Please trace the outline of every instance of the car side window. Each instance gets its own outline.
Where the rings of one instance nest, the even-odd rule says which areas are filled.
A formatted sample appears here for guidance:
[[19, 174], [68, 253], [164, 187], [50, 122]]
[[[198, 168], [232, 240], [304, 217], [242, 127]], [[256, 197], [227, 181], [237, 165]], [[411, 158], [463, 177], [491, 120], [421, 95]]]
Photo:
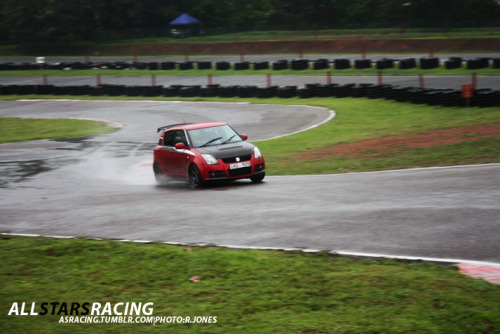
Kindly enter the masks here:
[[175, 146], [175, 141], [174, 143], [175, 137], [175, 132], [177, 131], [166, 131], [164, 135], [164, 146], [168, 146], [173, 147]]
[[180, 130], [182, 131], [175, 131], [174, 142], [174, 146], [178, 143], [183, 143], [187, 146], [188, 145], [184, 131]]

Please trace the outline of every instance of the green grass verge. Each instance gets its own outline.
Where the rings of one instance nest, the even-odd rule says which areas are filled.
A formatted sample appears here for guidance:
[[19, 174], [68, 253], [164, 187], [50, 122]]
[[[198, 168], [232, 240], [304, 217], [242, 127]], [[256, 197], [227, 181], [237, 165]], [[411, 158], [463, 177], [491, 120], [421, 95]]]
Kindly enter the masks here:
[[[277, 251], [231, 250], [214, 247], [191, 247], [169, 246], [162, 244], [130, 244], [113, 241], [57, 240], [49, 238], [27, 238], [2, 236], [0, 240], [0, 273], [2, 281], [0, 288], [0, 327], [3, 333], [92, 333], [96, 332], [117, 333], [131, 332], [139, 333], [344, 333], [488, 333], [500, 328], [500, 287], [458, 274], [457, 267], [449, 267], [426, 263], [407, 263], [390, 260], [360, 260], [317, 254], [290, 253]], [[36, 302], [36, 312], [41, 312], [41, 302], [82, 303], [154, 302], [153, 316], [217, 316], [216, 324], [59, 324], [60, 316], [55, 315], [21, 316], [7, 316], [13, 302]], [[202, 280], [194, 284], [188, 280], [196, 275]]]
[[87, 120], [61, 119], [35, 119], [7, 117], [0, 117], [0, 143], [17, 142], [21, 142], [34, 140], [51, 139], [61, 139], [83, 137], [107, 133], [117, 130], [108, 126], [104, 122]]
[[[368, 69], [357, 69], [353, 68], [340, 70], [334, 69], [331, 65], [329, 69], [316, 70], [312, 69], [300, 70], [272, 70], [272, 64], [270, 70], [236, 70], [232, 69], [226, 70], [218, 70], [214, 68], [207, 70], [181, 70], [177, 69], [171, 70], [119, 70], [103, 69], [81, 70], [29, 70], [7, 71], [0, 71], [0, 77], [42, 77], [46, 74], [50, 82], [50, 77], [92, 77], [98, 75], [105, 77], [149, 76], [153, 75], [160, 76], [207, 76], [210, 74], [214, 76], [263, 76], [268, 74], [277, 75], [320, 76], [326, 76], [329, 71], [333, 77], [338, 76], [378, 76], [378, 71], [375, 66]], [[464, 67], [457, 69], [447, 69], [442, 66], [434, 69], [422, 69], [418, 68], [401, 70], [396, 67], [391, 69], [380, 70], [383, 76], [417, 76], [422, 73], [425, 76], [470, 76], [474, 73], [480, 76], [500, 76], [500, 69], [496, 69], [491, 67], [477, 70], [469, 70]]]
[[432, 106], [403, 103], [381, 99], [373, 100], [365, 98], [352, 98], [338, 99], [315, 98], [306, 100], [292, 99], [280, 102], [284, 104], [305, 104], [323, 107], [336, 111], [335, 119], [317, 128], [294, 135], [257, 143], [266, 158], [266, 168], [270, 174], [317, 174], [368, 171], [404, 168], [494, 162], [500, 162], [500, 148], [498, 144], [500, 136], [456, 144], [408, 150], [390, 156], [383, 154], [376, 156], [331, 156], [318, 159], [300, 159], [300, 153], [315, 149], [327, 148], [338, 144], [351, 143], [363, 140], [402, 135], [421, 134], [440, 129], [485, 124], [499, 123], [500, 115], [500, 108], [467, 108]]

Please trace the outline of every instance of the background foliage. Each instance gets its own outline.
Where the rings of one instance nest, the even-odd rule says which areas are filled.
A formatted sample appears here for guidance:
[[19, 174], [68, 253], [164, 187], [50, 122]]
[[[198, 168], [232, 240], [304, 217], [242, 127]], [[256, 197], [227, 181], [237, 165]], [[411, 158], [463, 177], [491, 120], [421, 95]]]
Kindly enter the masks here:
[[395, 27], [400, 29], [420, 27], [432, 27], [446, 30], [455, 27], [500, 26], [500, 1], [494, 0], [295, 0], [228, 0], [224, 1], [214, 0], [76, 0], [69, 1], [51, 0], [1, 0], [0, 5], [0, 43], [8, 44], [33, 45], [51, 43], [66, 45], [103, 40], [109, 41], [115, 39], [162, 36], [168, 36], [169, 22], [182, 13], [188, 13], [202, 22], [202, 28], [205, 33], [214, 33], [264, 29], [287, 30], [302, 29], [362, 28]]

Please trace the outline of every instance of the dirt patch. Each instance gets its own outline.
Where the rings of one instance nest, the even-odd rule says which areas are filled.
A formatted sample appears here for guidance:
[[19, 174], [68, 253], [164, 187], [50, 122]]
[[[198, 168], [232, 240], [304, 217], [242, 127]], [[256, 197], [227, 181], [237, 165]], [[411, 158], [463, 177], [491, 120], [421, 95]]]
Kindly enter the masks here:
[[351, 143], [334, 145], [334, 146], [316, 149], [301, 153], [293, 156], [292, 160], [315, 160], [329, 157], [333, 155], [340, 156], [355, 156], [361, 154], [390, 156], [403, 151], [415, 148], [426, 148], [477, 140], [483, 138], [498, 136], [500, 135], [500, 123], [484, 125], [461, 127], [438, 130], [421, 134], [387, 137], [367, 140]]

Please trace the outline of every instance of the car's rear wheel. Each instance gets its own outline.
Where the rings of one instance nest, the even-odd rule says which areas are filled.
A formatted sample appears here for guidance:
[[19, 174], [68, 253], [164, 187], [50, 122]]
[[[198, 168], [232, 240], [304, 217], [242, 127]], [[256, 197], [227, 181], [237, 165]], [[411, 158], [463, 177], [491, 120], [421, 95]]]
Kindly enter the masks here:
[[194, 188], [198, 188], [202, 186], [203, 182], [200, 172], [197, 166], [193, 164], [189, 168], [189, 182], [191, 187]]
[[154, 175], [158, 185], [165, 185], [167, 182], [166, 177], [164, 176], [160, 166], [156, 163], [153, 164]]
[[250, 178], [253, 183], [258, 183], [262, 182], [265, 176], [265, 173], [260, 173], [255, 175], [254, 175], [251, 177]]

